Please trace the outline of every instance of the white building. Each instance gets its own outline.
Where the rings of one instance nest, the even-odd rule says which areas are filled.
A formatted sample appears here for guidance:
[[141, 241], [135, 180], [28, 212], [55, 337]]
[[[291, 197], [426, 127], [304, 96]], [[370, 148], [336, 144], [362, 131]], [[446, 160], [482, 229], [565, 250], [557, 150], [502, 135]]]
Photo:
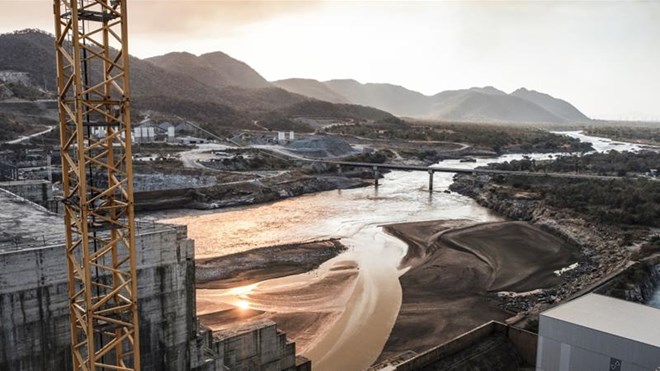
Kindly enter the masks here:
[[181, 144], [188, 144], [186, 145], [193, 144], [202, 144], [207, 143], [207, 140], [202, 138], [198, 138], [189, 136], [184, 136], [182, 137], [178, 137], [177, 136], [176, 141]]
[[627, 371], [653, 371], [660, 370], [660, 309], [596, 294], [589, 294], [544, 312], [540, 316], [536, 367], [536, 371], [588, 371], [592, 370]]

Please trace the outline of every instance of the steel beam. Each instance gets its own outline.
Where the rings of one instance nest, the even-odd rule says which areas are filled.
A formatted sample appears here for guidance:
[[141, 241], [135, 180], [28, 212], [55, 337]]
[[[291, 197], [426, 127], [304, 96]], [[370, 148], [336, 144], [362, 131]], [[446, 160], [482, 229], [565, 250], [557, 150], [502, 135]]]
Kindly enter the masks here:
[[[66, 251], [69, 276], [70, 324], [74, 370], [140, 370], [140, 365], [133, 199], [130, 106], [126, 0], [54, 0], [59, 115], [66, 236]], [[102, 132], [92, 130], [91, 125], [104, 122]]]

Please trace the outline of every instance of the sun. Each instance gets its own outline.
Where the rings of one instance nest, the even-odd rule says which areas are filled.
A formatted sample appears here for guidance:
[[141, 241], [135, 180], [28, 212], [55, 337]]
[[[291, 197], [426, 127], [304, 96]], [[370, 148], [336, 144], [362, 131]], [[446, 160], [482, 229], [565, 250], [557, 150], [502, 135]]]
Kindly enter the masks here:
[[244, 300], [239, 300], [236, 304], [237, 307], [244, 310], [247, 309], [249, 309], [250, 305], [250, 304], [248, 301]]

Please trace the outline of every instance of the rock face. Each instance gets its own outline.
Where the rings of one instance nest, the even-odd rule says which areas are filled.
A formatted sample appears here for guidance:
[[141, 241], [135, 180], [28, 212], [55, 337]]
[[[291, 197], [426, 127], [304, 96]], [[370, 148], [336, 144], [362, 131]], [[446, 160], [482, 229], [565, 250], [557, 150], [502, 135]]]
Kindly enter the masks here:
[[627, 269], [619, 276], [609, 282], [597, 291], [597, 293], [617, 298], [642, 304], [650, 302], [656, 290], [660, 284], [660, 257], [646, 261], [637, 263]]
[[[491, 209], [511, 219], [528, 221], [538, 226], [544, 230], [561, 238], [573, 246], [578, 257], [577, 267], [562, 273], [563, 283], [551, 292], [540, 293], [542, 297], [553, 297], [553, 302], [563, 300], [582, 290], [590, 287], [607, 276], [620, 270], [630, 260], [630, 253], [625, 247], [623, 231], [616, 226], [599, 224], [587, 221], [569, 211], [549, 207], [540, 196], [521, 195], [517, 197], [507, 197], [497, 191], [498, 186], [490, 182], [490, 176], [480, 176], [458, 175], [450, 188], [451, 190], [473, 198], [481, 205]], [[540, 298], [538, 293], [516, 301], [527, 301], [522, 305], [513, 306], [529, 307]]]
[[353, 148], [343, 139], [333, 136], [314, 136], [295, 141], [289, 144], [287, 148], [297, 153], [310, 157], [331, 157], [344, 156], [354, 152]]

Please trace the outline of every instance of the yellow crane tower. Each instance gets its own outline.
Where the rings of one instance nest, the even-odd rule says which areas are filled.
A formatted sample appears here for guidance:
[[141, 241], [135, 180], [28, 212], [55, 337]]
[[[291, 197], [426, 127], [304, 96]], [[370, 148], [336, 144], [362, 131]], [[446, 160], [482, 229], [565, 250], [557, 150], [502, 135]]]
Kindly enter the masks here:
[[133, 198], [129, 74], [128, 64], [126, 0], [54, 0], [60, 136], [61, 143], [63, 200], [66, 232], [66, 252], [68, 268], [72, 353], [74, 370], [140, 370], [140, 364]]

